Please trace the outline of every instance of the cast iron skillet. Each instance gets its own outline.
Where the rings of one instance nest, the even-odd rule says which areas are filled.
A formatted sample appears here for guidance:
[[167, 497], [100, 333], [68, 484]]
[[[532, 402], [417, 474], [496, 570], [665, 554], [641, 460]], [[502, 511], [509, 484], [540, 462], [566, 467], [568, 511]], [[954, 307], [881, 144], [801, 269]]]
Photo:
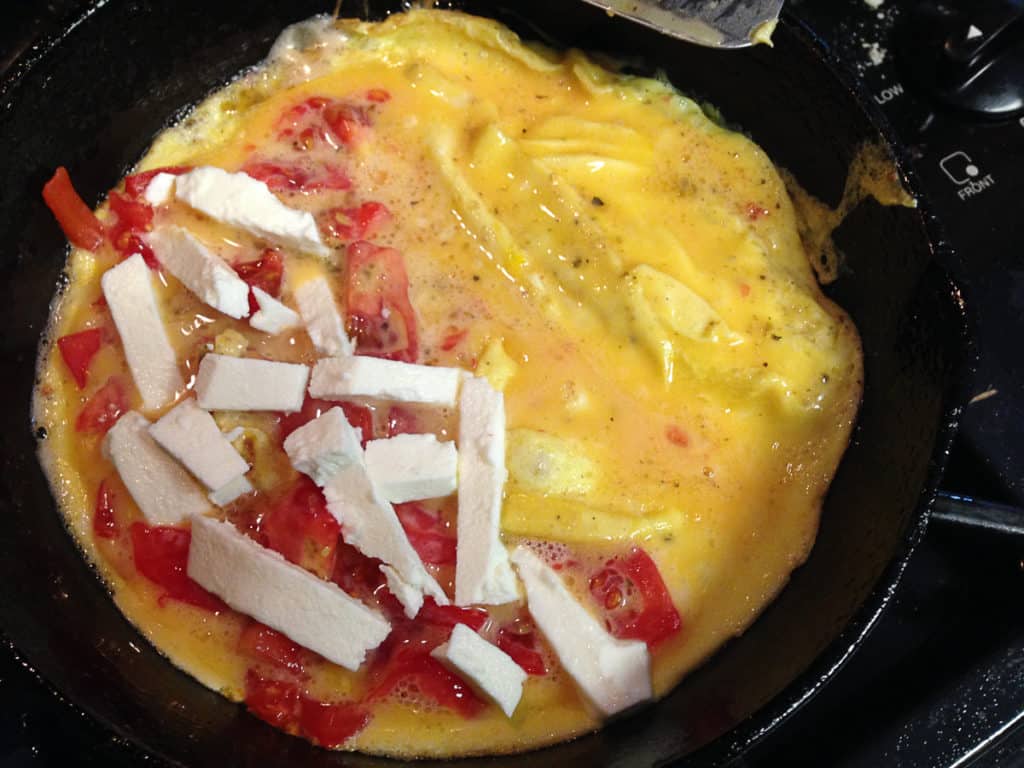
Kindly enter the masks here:
[[[9, 154], [0, 172], [0, 304], [3, 320], [2, 496], [0, 514], [0, 627], [24, 657], [55, 689], [145, 753], [190, 766], [301, 764], [307, 766], [382, 765], [382, 760], [325, 752], [273, 730], [172, 667], [123, 619], [63, 528], [37, 461], [27, 419], [37, 348], [55, 286], [61, 283], [66, 241], [40, 200], [40, 188], [58, 164], [66, 165], [84, 197], [92, 204], [138, 159], [155, 133], [188, 106], [264, 55], [276, 34], [288, 23], [328, 9], [328, 0], [217, 2], [179, 0], [159, 6], [125, 1], [96, 5], [31, 57], [0, 88], [0, 144]], [[525, 757], [485, 761], [490, 766], [654, 765], [681, 758], [703, 765], [718, 765], [741, 753], [810, 698], [842, 665], [878, 618], [922, 532], [955, 421], [959, 370], [968, 352], [961, 301], [940, 265], [952, 257], [925, 212], [864, 203], [836, 234], [848, 267], [828, 292], [851, 313], [864, 339], [867, 385], [856, 434], [827, 498], [817, 543], [808, 562], [746, 634], [730, 643], [665, 699], [590, 736]], [[780, 25], [773, 48], [721, 53], [680, 44], [571, 0], [507, 0], [511, 13], [497, 3], [468, 0], [462, 8], [500, 18], [530, 37], [547, 36], [564, 44], [643, 56], [642, 69], [662, 68], [682, 90], [714, 104], [815, 195], [836, 203], [849, 162], [861, 143], [885, 138], [868, 100], [846, 84], [809, 33], [790, 19]], [[370, 1], [354, 10], [376, 16], [392, 8]]]

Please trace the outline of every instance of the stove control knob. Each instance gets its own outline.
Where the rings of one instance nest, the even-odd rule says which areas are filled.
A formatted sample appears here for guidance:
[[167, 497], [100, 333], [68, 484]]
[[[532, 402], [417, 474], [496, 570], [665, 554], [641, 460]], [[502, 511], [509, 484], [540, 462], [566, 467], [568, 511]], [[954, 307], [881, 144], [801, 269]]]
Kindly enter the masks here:
[[997, 118], [1007, 117], [1024, 111], [1024, 2], [1020, 0], [985, 0], [981, 2], [965, 2], [955, 6], [946, 3], [922, 2], [906, 16], [901, 28], [899, 47], [903, 68], [909, 71], [911, 81], [917, 82], [943, 104], [972, 113]]

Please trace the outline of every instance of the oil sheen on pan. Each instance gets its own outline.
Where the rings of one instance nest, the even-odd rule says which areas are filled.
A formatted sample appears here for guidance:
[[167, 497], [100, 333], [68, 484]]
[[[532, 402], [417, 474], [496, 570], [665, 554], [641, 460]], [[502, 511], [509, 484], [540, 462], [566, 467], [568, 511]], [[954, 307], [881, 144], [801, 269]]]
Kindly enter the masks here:
[[416, 10], [376, 23], [316, 18], [286, 30], [264, 64], [212, 95], [163, 135], [94, 214], [58, 172], [44, 196], [74, 245], [40, 360], [34, 419], [49, 433], [39, 452], [68, 527], [127, 617], [173, 663], [274, 726], [327, 747], [398, 756], [451, 756], [516, 752], [574, 737], [665, 693], [727, 639], [745, 630], [813, 546], [821, 503], [849, 438], [862, 388], [861, 346], [853, 323], [819, 290], [785, 184], [767, 156], [747, 138], [720, 126], [665, 82], [617, 74], [582, 54], [529, 45], [495, 22], [446, 11]]

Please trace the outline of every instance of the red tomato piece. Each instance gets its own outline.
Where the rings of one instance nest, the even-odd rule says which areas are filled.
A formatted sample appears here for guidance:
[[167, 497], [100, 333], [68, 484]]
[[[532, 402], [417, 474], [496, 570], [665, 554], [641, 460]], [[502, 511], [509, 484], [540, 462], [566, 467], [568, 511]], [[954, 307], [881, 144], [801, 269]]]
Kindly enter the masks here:
[[[236, 272], [252, 289], [257, 287], [274, 297], [279, 297], [280, 293], [284, 267], [281, 254], [277, 249], [269, 248], [263, 251], [259, 259], [254, 261], [238, 262], [232, 265]], [[254, 313], [260, 309], [254, 294], [250, 289], [249, 300], [250, 313]]]
[[339, 207], [326, 210], [322, 216], [323, 225], [330, 235], [345, 241], [351, 241], [371, 239], [377, 235], [380, 231], [391, 219], [391, 213], [383, 204], [376, 202], [368, 202], [354, 208]]
[[336, 519], [327, 511], [326, 502], [320, 489], [307, 477], [302, 475], [289, 493], [281, 499], [265, 514], [261, 523], [260, 532], [269, 547], [277, 551], [290, 561], [325, 579], [330, 578], [334, 570], [337, 543], [340, 535], [340, 527]]
[[359, 241], [348, 246], [347, 285], [348, 330], [355, 339], [358, 353], [405, 362], [413, 362], [419, 357], [415, 313], [408, 296], [408, 278], [402, 256], [396, 249], [378, 247], [366, 241]]
[[438, 514], [431, 513], [415, 502], [394, 505], [395, 510], [401, 524], [414, 549], [425, 563], [437, 565], [455, 565], [457, 556], [457, 539], [444, 526]]
[[391, 99], [391, 95], [387, 90], [376, 88], [367, 91], [366, 96], [367, 100], [374, 103], [386, 103]]
[[111, 376], [103, 386], [99, 389], [87, 400], [76, 421], [75, 429], [79, 432], [105, 434], [129, 408], [128, 392], [123, 380], [117, 376]]
[[297, 732], [302, 704], [299, 688], [296, 683], [265, 677], [251, 669], [247, 672], [245, 690], [245, 700], [246, 708], [257, 717], [278, 728], [293, 733]]
[[366, 556], [342, 540], [338, 543], [335, 567], [331, 580], [349, 594], [362, 600], [373, 600], [385, 587], [386, 579], [379, 569], [380, 561]]
[[399, 406], [392, 406], [388, 411], [386, 421], [386, 433], [387, 437], [393, 437], [399, 434], [409, 434], [418, 432], [418, 421], [414, 413], [406, 409]]
[[68, 240], [77, 247], [94, 251], [104, 242], [104, 229], [102, 224], [74, 189], [66, 169], [62, 166], [57, 168], [52, 178], [44, 185], [42, 193], [45, 202], [55, 217]]
[[464, 329], [460, 330], [456, 329], [452, 329], [442, 341], [440, 348], [444, 351], [449, 351], [453, 349], [461, 343], [465, 339], [468, 334], [468, 329]]
[[475, 631], [479, 631], [487, 621], [488, 615], [486, 611], [481, 609], [465, 608], [453, 605], [438, 605], [432, 597], [426, 597], [420, 611], [415, 620], [420, 621], [440, 627], [454, 628], [455, 624], [464, 624]]
[[180, 175], [191, 170], [191, 166], [168, 166], [130, 175], [125, 178], [125, 190], [128, 195], [136, 198], [142, 196], [152, 180], [157, 175], [161, 173], [167, 173], [173, 175]]
[[350, 146], [361, 142], [367, 135], [371, 123], [368, 110], [364, 106], [342, 101], [332, 101], [323, 108], [323, 118], [333, 137], [346, 146]]
[[57, 340], [57, 346], [65, 363], [76, 382], [79, 389], [83, 389], [87, 382], [89, 367], [93, 358], [100, 348], [102, 341], [102, 329], [94, 328], [63, 336]]
[[293, 163], [250, 160], [240, 169], [253, 178], [263, 182], [274, 192], [295, 192], [308, 193], [326, 190], [348, 190], [351, 186], [351, 181], [341, 169], [335, 166], [320, 164], [314, 169], [308, 169], [298, 164]]
[[137, 254], [141, 255], [149, 268], [157, 271], [160, 266], [154, 253], [148, 244], [139, 236], [151, 228], [154, 211], [149, 205], [116, 192], [111, 192], [108, 201], [111, 211], [116, 215], [116, 220], [108, 229], [108, 235], [113, 248], [125, 259]]
[[508, 655], [529, 675], [544, 675], [548, 672], [543, 657], [535, 648], [535, 638], [533, 632], [521, 633], [510, 627], [504, 627], [499, 630], [497, 638], [497, 647]]
[[370, 716], [367, 710], [355, 703], [325, 703], [303, 696], [301, 702], [300, 727], [303, 734], [325, 748], [334, 748], [343, 745], [346, 741], [359, 732], [369, 723]]
[[108, 487], [106, 480], [100, 482], [98, 489], [93, 521], [93, 530], [95, 535], [100, 538], [109, 539], [116, 539], [119, 533], [114, 511], [115, 494]]
[[634, 547], [626, 556], [608, 560], [603, 569], [590, 578], [589, 584], [591, 593], [605, 613], [607, 627], [614, 636], [624, 639], [639, 639], [654, 647], [681, 629], [681, 619], [655, 563], [645, 551]]
[[238, 650], [249, 657], [269, 663], [300, 676], [304, 674], [303, 657], [303, 649], [284, 635], [254, 620], [250, 620], [242, 630], [238, 644]]
[[163, 592], [159, 600], [161, 604], [168, 599], [180, 601], [215, 613], [227, 609], [226, 605], [217, 597], [203, 588], [187, 575], [187, 563], [191, 537], [190, 530], [166, 526], [150, 526], [140, 521], [131, 525], [131, 535], [135, 565], [139, 573], [162, 588]]
[[300, 411], [291, 413], [284, 413], [279, 416], [280, 436], [282, 441], [298, 428], [318, 417], [331, 408], [340, 406], [350, 424], [361, 430], [363, 448], [374, 435], [373, 418], [373, 412], [367, 407], [348, 402], [328, 401], [311, 398], [307, 396]]
[[369, 695], [370, 700], [384, 698], [406, 680], [412, 682], [422, 695], [430, 699], [439, 705], [452, 710], [464, 717], [469, 718], [479, 713], [486, 705], [465, 681], [449, 670], [440, 662], [427, 653], [420, 655], [400, 659], [390, 667], [379, 683], [371, 691]]

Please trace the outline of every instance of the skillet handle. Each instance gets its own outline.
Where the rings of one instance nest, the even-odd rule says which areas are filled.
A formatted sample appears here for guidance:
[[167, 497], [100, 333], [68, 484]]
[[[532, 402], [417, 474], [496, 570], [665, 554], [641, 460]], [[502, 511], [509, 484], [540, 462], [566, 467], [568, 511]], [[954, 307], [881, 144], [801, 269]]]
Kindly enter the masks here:
[[954, 525], [1006, 534], [1024, 536], [1024, 509], [1012, 506], [943, 491], [939, 491], [930, 512], [930, 520], [949, 525]]

